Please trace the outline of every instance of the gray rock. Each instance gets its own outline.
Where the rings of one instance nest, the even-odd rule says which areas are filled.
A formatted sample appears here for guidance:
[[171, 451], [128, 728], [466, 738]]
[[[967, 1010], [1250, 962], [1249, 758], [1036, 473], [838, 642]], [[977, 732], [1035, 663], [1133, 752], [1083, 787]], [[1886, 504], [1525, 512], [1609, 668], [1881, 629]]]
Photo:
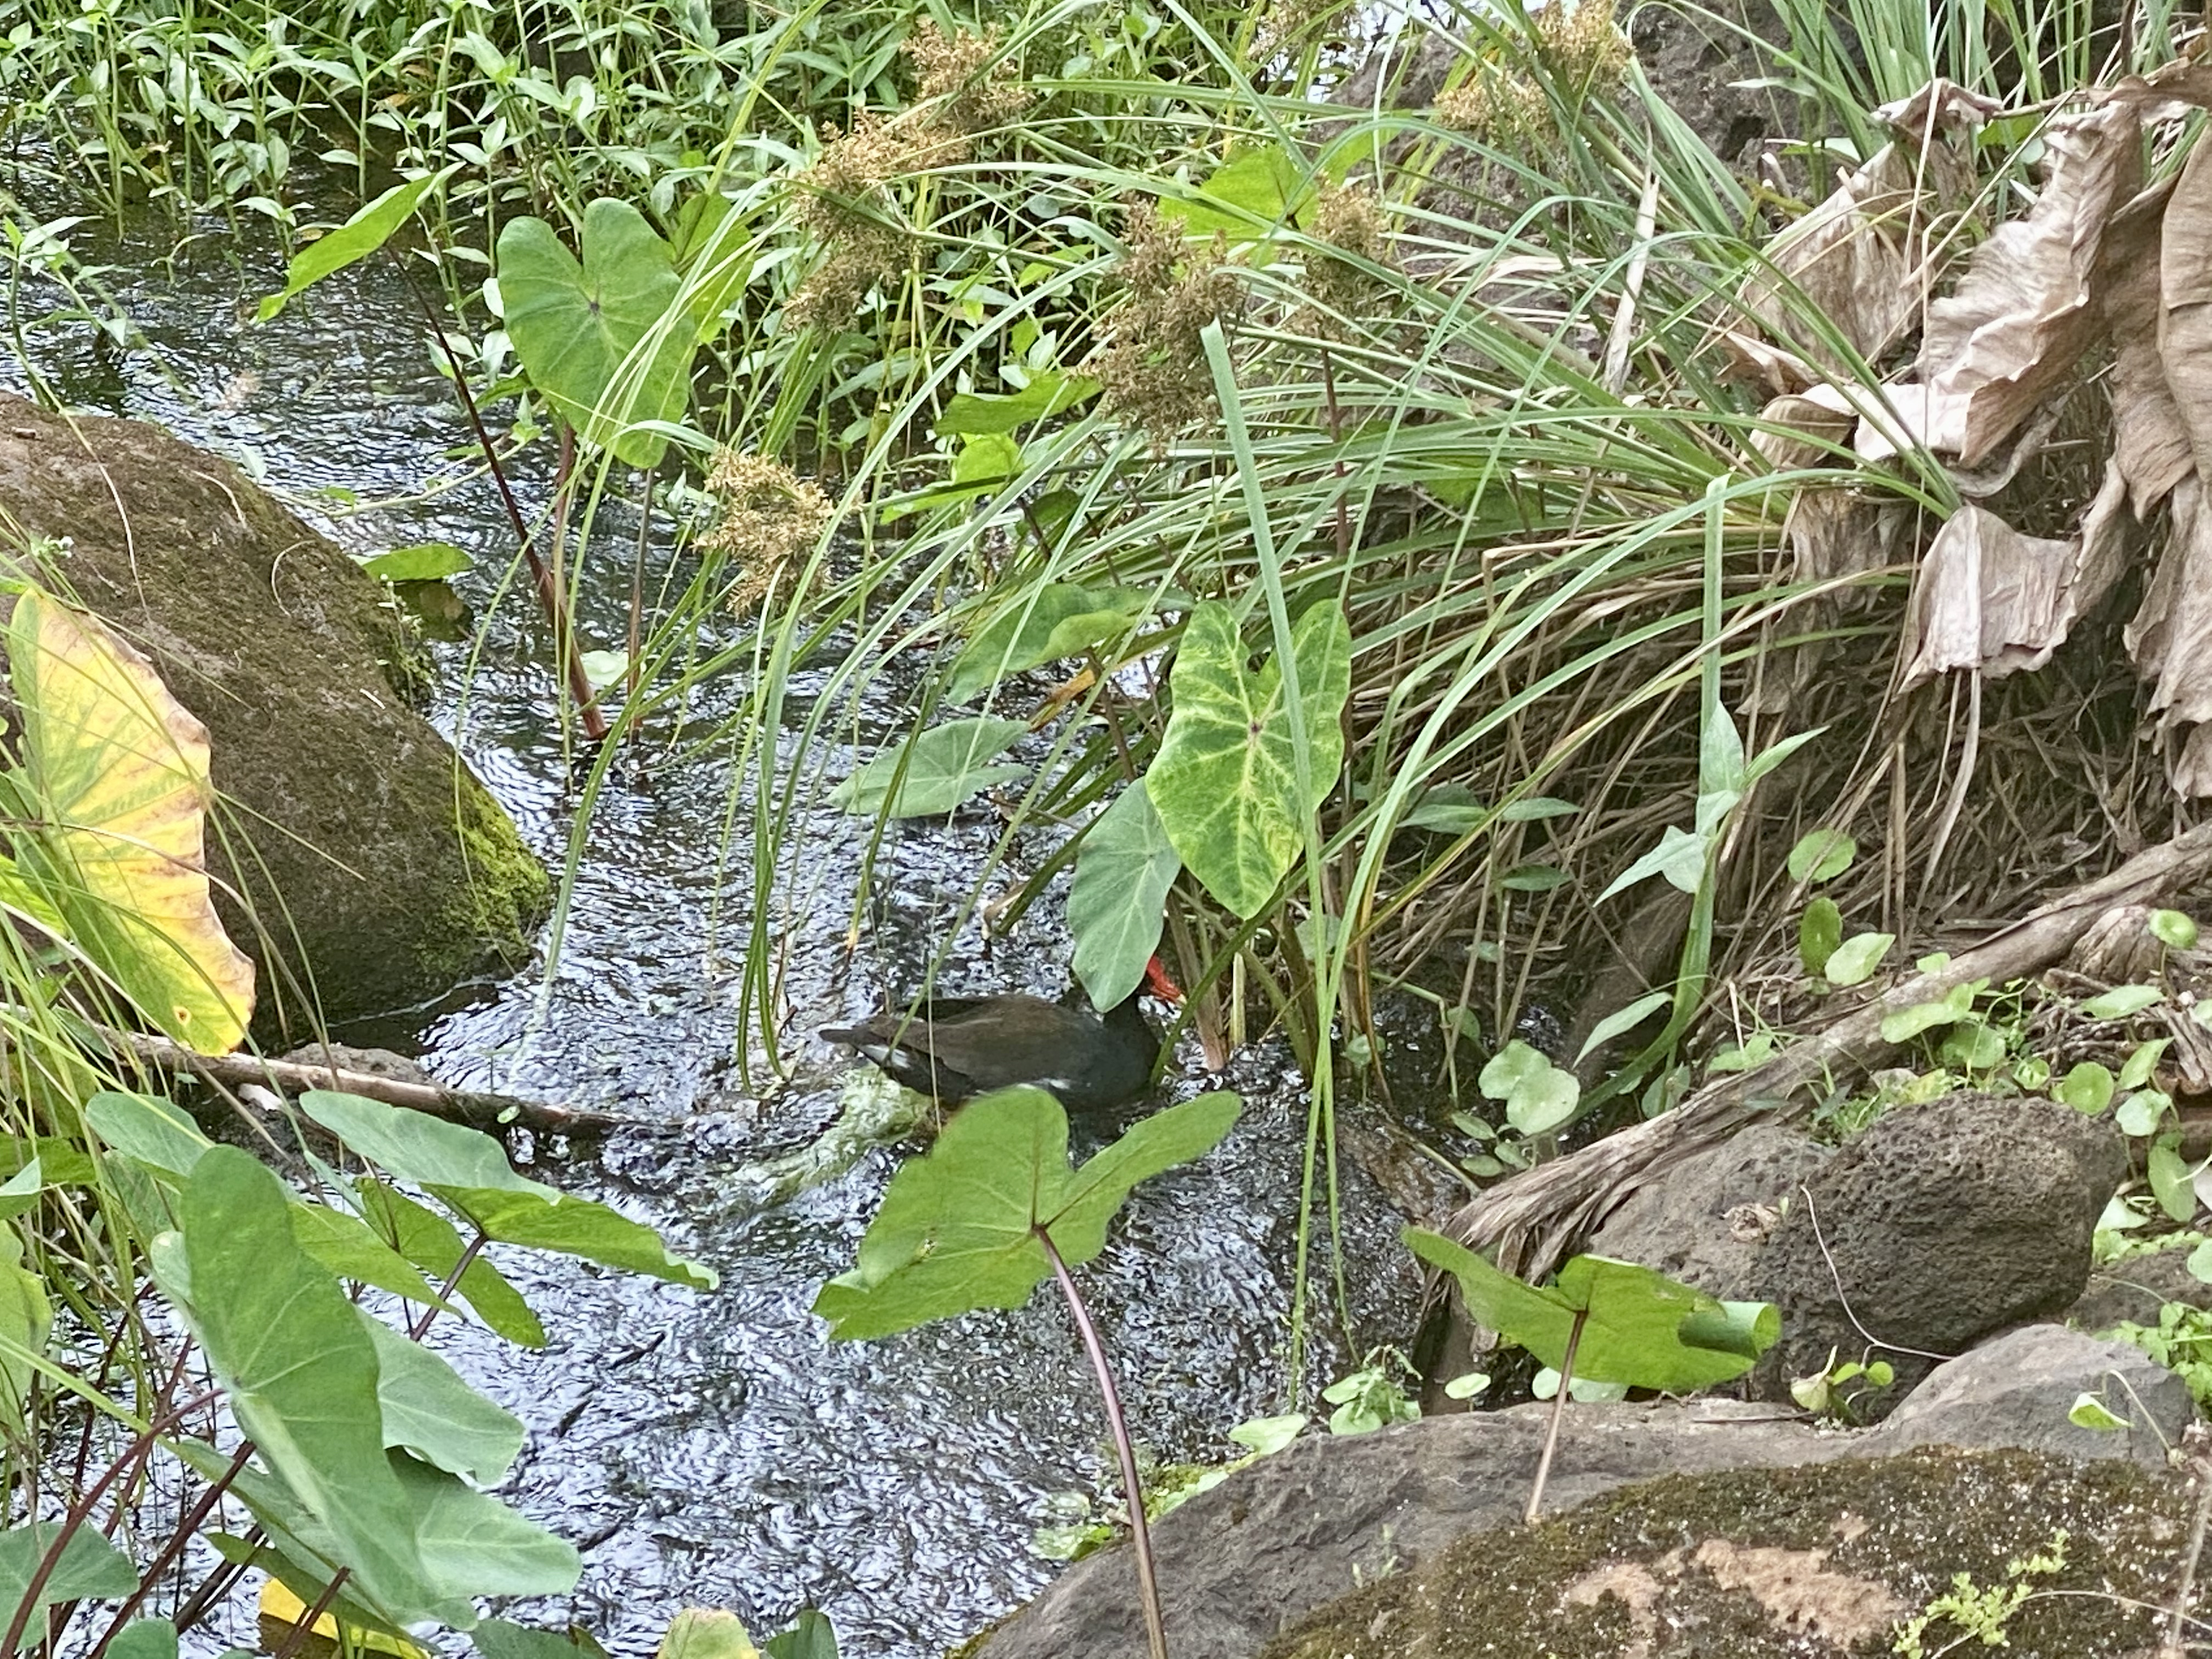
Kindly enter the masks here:
[[[1937, 1443], [1972, 1449], [2012, 1448], [2087, 1459], [2127, 1456], [2150, 1468], [2162, 1468], [2195, 1414], [2194, 1401], [2181, 1378], [2129, 1344], [2103, 1340], [2052, 1324], [2036, 1324], [1997, 1337], [1936, 1370], [1875, 1432], [1885, 1446], [1894, 1449]], [[2102, 1431], [2075, 1426], [2067, 1414], [2083, 1393], [2094, 1395], [2128, 1427]]]
[[[1359, 1437], [1307, 1437], [1189, 1500], [1152, 1529], [1170, 1651], [1214, 1659], [1241, 1659], [1304, 1612], [1427, 1557], [1464, 1534], [1517, 1522], [1526, 1502], [1550, 1407], [1433, 1417]], [[1853, 1438], [1780, 1419], [1771, 1409], [1714, 1401], [1691, 1406], [1576, 1406], [1567, 1412], [1547, 1490], [1547, 1513], [1557, 1512], [1628, 1483], [1671, 1473], [1784, 1466], [1847, 1455]], [[1129, 1550], [1119, 1547], [1086, 1557], [981, 1643], [975, 1659], [1133, 1659], [1146, 1649]]]
[[1586, 1245], [1590, 1253], [1648, 1266], [1724, 1299], [1745, 1299], [1759, 1295], [1756, 1264], [1765, 1239], [1785, 1200], [1832, 1157], [1832, 1150], [1780, 1125], [1756, 1125], [1723, 1146], [1688, 1159], [1623, 1202]]
[[[1172, 1650], [1217, 1659], [1242, 1659], [1314, 1607], [1426, 1559], [1462, 1536], [1520, 1522], [1551, 1407], [1529, 1404], [1498, 1412], [1437, 1416], [1361, 1437], [1309, 1437], [1232, 1475], [1164, 1518], [1152, 1530]], [[2064, 1419], [2076, 1393], [2102, 1388], [2116, 1414], [2130, 1415], [2124, 1377], [2160, 1433], [2176, 1437], [2191, 1413], [2185, 1389], [2136, 1351], [2043, 1326], [1938, 1368], [1905, 1411], [1878, 1428], [1855, 1431], [1814, 1425], [1771, 1407], [1716, 1400], [1646, 1405], [1575, 1405], [1566, 1412], [1544, 1504], [1547, 1517], [1631, 1484], [1661, 1477], [1884, 1457], [1933, 1443], [2162, 1466], [2163, 1449], [2148, 1430], [2098, 1433], [2069, 1426]], [[1146, 1648], [1129, 1551], [1120, 1547], [1086, 1558], [991, 1634], [976, 1650], [980, 1659], [1128, 1659]]]
[[1831, 1359], [1887, 1358], [1897, 1374], [1890, 1389], [1861, 1394], [1854, 1407], [1865, 1418], [1879, 1417], [1942, 1359], [2010, 1325], [2061, 1315], [2087, 1282], [2094, 1224], [2127, 1170], [2124, 1142], [2112, 1126], [2050, 1101], [1960, 1095], [1890, 1113], [1830, 1160], [1800, 1192], [1764, 1248], [1756, 1267], [1760, 1295], [1781, 1307], [1784, 1334], [1754, 1376], [1754, 1391], [1768, 1400], [1786, 1400], [1789, 1379], [1824, 1370]]
[[237, 810], [220, 811], [207, 838], [211, 873], [250, 897], [251, 916], [218, 890], [226, 928], [258, 966], [263, 1030], [309, 1036], [314, 1006], [336, 1020], [422, 1003], [484, 966], [521, 960], [550, 896], [549, 880], [497, 805], [418, 711], [409, 641], [380, 584], [228, 464], [138, 422], [81, 416], [65, 421], [0, 393], [0, 510], [25, 538], [70, 541], [55, 569], [75, 593], [150, 658], [173, 694], [210, 729], [214, 785]]
[[2179, 1472], [2015, 1451], [1966, 1453], [1947, 1448], [1870, 1461], [1841, 1460], [1789, 1470], [1735, 1470], [1668, 1477], [1626, 1489], [1533, 1528], [1507, 1528], [1462, 1538], [1441, 1553], [1322, 1607], [1261, 1650], [1262, 1659], [1818, 1659], [1893, 1654], [1899, 1626], [1960, 1577], [1988, 1594], [2016, 1584], [2034, 1593], [1960, 1619], [1929, 1610], [1917, 1650], [1931, 1656], [1988, 1652], [1977, 1632], [2001, 1643], [2008, 1659], [2150, 1659], [2160, 1642], [2179, 1583], [2195, 1495]]
[[417, 1061], [387, 1048], [360, 1047], [337, 1042], [310, 1043], [281, 1056], [283, 1062], [344, 1071], [406, 1084], [436, 1086], [436, 1079]]
[[2084, 1293], [2067, 1311], [2067, 1322], [2083, 1331], [2099, 1333], [2124, 1322], [2155, 1326], [2163, 1305], [2172, 1301], [2198, 1308], [2212, 1308], [2212, 1287], [2188, 1271], [2188, 1249], [2167, 1249], [2130, 1255], [2094, 1269]]
[[1773, 86], [1770, 54], [1741, 31], [1746, 28], [1773, 43], [1781, 36], [1775, 12], [1764, 7], [1736, 5], [1725, 0], [1710, 9], [1650, 6], [1636, 9], [1628, 23], [1630, 36], [1650, 86], [1724, 163], [1751, 172], [1763, 149], [1802, 132], [1802, 121], [1796, 99]]

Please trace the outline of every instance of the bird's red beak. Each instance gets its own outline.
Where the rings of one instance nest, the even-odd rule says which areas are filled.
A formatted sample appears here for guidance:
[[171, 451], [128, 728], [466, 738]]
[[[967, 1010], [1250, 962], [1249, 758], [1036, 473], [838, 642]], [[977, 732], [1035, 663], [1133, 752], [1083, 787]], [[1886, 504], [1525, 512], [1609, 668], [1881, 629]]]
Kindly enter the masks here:
[[1159, 957], [1155, 954], [1149, 960], [1145, 971], [1144, 986], [1150, 994], [1171, 1004], [1181, 1004], [1185, 994], [1170, 975]]

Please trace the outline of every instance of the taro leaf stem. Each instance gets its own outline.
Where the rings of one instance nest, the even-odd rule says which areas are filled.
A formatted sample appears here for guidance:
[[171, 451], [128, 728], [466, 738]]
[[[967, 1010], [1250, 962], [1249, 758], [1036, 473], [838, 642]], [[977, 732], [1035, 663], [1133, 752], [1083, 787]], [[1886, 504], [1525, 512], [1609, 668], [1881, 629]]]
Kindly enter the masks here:
[[1537, 1468], [1524, 1514], [1524, 1524], [1534, 1526], [1539, 1519], [1541, 1501], [1571, 1389], [1576, 1354], [1588, 1316], [1587, 1309], [1576, 1311], [1559, 1370], [1559, 1382]]
[[1130, 1519], [1140, 1599], [1146, 1625], [1151, 1659], [1168, 1659], [1164, 1620], [1136, 1459], [1120, 1400], [1103, 1346], [1074, 1281], [1042, 1224], [1032, 1224], [1031, 1231], [1042, 1247], [1069, 1306], [1100, 1389], [1120, 1466]]

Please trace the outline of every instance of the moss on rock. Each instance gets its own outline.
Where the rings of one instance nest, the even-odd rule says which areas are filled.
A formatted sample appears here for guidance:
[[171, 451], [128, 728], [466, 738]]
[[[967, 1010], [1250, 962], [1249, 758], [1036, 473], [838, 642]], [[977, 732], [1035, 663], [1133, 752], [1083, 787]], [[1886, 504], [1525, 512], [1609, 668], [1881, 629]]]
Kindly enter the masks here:
[[416, 708], [427, 684], [420, 657], [383, 586], [228, 463], [134, 421], [51, 415], [21, 399], [0, 397], [0, 518], [13, 542], [45, 544], [45, 574], [118, 629], [152, 659], [173, 694], [209, 727], [218, 805], [208, 841], [225, 927], [260, 967], [259, 1027], [273, 1036], [307, 1036], [319, 1015], [335, 1022], [422, 1003], [485, 968], [520, 963], [550, 900], [550, 880], [498, 805]]
[[[1966, 1576], [1980, 1591], [2024, 1582], [2030, 1590], [2002, 1624], [2009, 1659], [2074, 1659], [2150, 1650], [2164, 1607], [2177, 1589], [2190, 1504], [2182, 1482], [2120, 1462], [2083, 1464], [2021, 1452], [1972, 1454], [1933, 1448], [1895, 1458], [1662, 1479], [1621, 1490], [1540, 1526], [1473, 1534], [1408, 1571], [1323, 1607], [1267, 1644], [1261, 1659], [1784, 1659], [1891, 1654], [1897, 1628]], [[2007, 1571], [2043, 1551], [2063, 1531], [2064, 1565], [2049, 1575]], [[1923, 1640], [1932, 1655], [1966, 1634], [1955, 1623], [1936, 1619]]]

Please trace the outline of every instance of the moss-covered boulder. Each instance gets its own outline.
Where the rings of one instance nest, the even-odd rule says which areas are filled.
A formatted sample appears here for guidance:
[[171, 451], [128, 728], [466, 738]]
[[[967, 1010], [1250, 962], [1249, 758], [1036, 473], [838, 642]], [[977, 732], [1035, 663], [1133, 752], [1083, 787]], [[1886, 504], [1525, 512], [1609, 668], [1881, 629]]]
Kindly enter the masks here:
[[2086, 1464], [2026, 1451], [1967, 1454], [1936, 1448], [1888, 1459], [1663, 1478], [1619, 1491], [1534, 1528], [1504, 1528], [1468, 1536], [1425, 1562], [1323, 1607], [1262, 1648], [1261, 1659], [1787, 1659], [1987, 1650], [2001, 1645], [2012, 1659], [2069, 1659], [2152, 1653], [2173, 1599], [2181, 1593], [2192, 1502], [2184, 1480], [2117, 1462]]
[[229, 892], [218, 901], [231, 934], [259, 965], [261, 1029], [305, 1036], [319, 1013], [334, 1022], [417, 1004], [490, 965], [520, 962], [550, 897], [550, 882], [509, 819], [415, 706], [425, 688], [403, 624], [378, 583], [228, 464], [141, 422], [52, 414], [0, 395], [0, 533], [148, 654], [175, 696], [210, 728], [214, 782], [226, 801], [210, 836], [210, 868]]

